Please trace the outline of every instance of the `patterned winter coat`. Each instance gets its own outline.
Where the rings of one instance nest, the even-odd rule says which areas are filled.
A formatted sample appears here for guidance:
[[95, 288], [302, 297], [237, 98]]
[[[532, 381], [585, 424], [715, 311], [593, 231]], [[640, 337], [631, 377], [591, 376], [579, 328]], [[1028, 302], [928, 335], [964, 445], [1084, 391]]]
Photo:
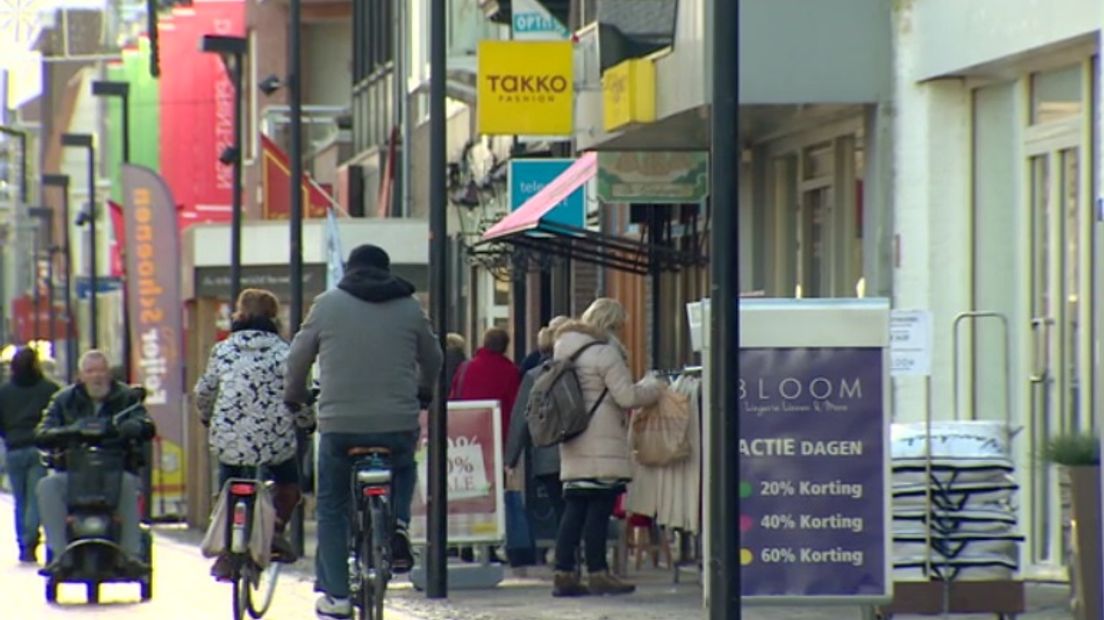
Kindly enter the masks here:
[[295, 457], [295, 416], [287, 410], [283, 400], [286, 369], [289, 346], [278, 334], [255, 329], [245, 329], [234, 333], [214, 346], [205, 372], [195, 387], [194, 394], [198, 411], [209, 428], [209, 440], [216, 452], [220, 462], [232, 465], [254, 465], [280, 463]]

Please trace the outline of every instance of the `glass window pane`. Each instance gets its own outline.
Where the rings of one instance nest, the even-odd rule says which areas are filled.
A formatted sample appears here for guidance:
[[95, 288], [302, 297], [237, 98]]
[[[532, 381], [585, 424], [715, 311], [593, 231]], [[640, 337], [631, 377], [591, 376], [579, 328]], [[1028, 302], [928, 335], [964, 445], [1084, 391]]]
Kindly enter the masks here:
[[1079, 115], [1082, 111], [1082, 72], [1080, 64], [1061, 69], [1033, 74], [1031, 80], [1031, 123], [1036, 124], [1049, 122]]

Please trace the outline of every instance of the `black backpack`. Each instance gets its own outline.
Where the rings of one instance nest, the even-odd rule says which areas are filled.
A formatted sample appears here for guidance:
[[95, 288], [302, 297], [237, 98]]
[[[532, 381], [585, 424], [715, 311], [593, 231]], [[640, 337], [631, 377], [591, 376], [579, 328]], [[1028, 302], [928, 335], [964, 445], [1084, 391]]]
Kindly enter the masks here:
[[583, 346], [568, 358], [561, 360], [549, 360], [542, 364], [539, 374], [534, 381], [527, 405], [526, 417], [532, 442], [537, 447], [550, 447], [569, 440], [584, 432], [595, 412], [609, 391], [605, 388], [592, 407], [587, 407], [575, 363], [578, 357], [590, 347], [602, 343], [595, 341]]

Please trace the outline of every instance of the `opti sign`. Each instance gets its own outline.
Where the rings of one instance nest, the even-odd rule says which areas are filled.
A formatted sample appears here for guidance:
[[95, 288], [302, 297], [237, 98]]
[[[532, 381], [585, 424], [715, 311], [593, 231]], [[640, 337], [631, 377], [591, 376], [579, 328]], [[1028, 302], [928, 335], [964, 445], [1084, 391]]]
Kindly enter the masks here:
[[478, 88], [478, 125], [480, 133], [492, 135], [528, 134], [533, 135], [562, 135], [571, 133], [573, 126], [573, 106], [574, 96], [572, 46], [570, 41], [487, 41], [480, 41], [478, 56], [479, 67]]

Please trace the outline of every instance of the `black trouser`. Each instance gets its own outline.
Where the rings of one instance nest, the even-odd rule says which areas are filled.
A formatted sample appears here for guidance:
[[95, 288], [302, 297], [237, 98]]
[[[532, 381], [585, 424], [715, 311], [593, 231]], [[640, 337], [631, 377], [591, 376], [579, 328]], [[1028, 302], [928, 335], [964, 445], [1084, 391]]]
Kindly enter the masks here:
[[585, 557], [588, 571], [592, 574], [607, 571], [606, 546], [610, 521], [619, 491], [611, 490], [568, 490], [564, 496], [565, 507], [557, 538], [556, 553], [556, 570], [563, 572], [574, 572], [576, 563], [576, 551], [581, 539], [584, 544]]

